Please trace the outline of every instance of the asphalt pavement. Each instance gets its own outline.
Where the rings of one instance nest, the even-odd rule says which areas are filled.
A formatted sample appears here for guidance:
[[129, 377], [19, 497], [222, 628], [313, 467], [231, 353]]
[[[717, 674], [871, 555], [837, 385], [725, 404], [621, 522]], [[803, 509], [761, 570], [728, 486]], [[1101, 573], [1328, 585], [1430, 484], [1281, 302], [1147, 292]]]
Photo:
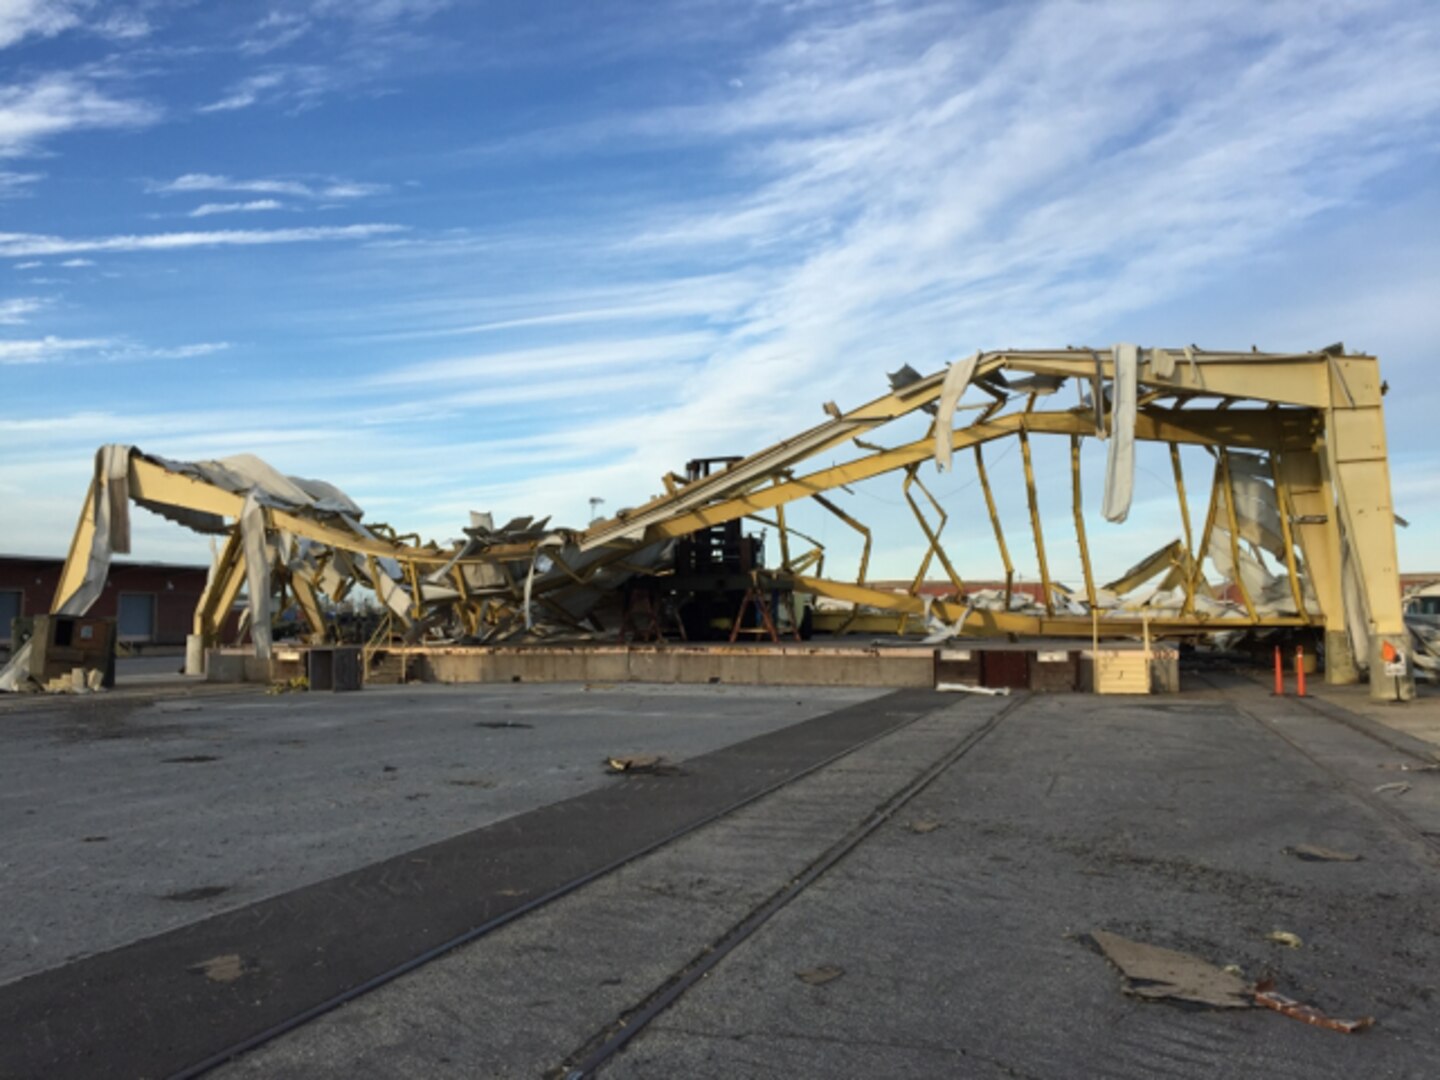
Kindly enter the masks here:
[[[1033, 696], [1025, 700], [949, 696], [838, 760], [239, 1058], [215, 1074], [254, 1077], [559, 1076], [627, 1025], [637, 1033], [600, 1071], [612, 1076], [1431, 1077], [1440, 1058], [1439, 777], [1422, 743], [1269, 695], [1249, 680], [1215, 677], [1172, 697]], [[115, 719], [6, 714], [0, 768], [5, 837], [32, 836], [18, 860], [6, 844], [7, 882], [19, 881], [21, 952], [8, 952], [11, 992], [23, 972], [81, 970], [67, 955], [105, 950], [205, 916], [371, 864], [462, 828], [505, 822], [595, 784], [597, 758], [616, 751], [658, 751], [684, 762], [725, 747], [739, 769], [751, 742], [845, 708], [887, 708], [881, 694], [714, 688], [406, 687], [387, 692], [163, 702]], [[1218, 1010], [1135, 999], [1087, 935], [1101, 929], [1226, 965], [1339, 1017], [1376, 1019], [1363, 1034], [1338, 1034], [1264, 1009]], [[89, 859], [108, 807], [116, 836], [138, 828], [146, 839], [101, 865]], [[643, 1025], [646, 1004], [719, 954], [706, 975]], [[164, 901], [165, 889], [222, 882], [235, 891], [196, 902]], [[167, 807], [169, 780], [228, 763], [231, 779], [185, 783]], [[1356, 862], [1305, 862], [1293, 850], [1309, 843], [1361, 856]], [[452, 774], [498, 781], [454, 805]], [[545, 752], [521, 753], [514, 738], [541, 730]], [[867, 823], [875, 827], [837, 856], [835, 846]], [[931, 781], [898, 808], [893, 799], [933, 773]], [[166, 847], [157, 819], [188, 841]], [[1296, 935], [1298, 948], [1270, 939], [1276, 930]], [[166, 763], [212, 753], [220, 762]]]

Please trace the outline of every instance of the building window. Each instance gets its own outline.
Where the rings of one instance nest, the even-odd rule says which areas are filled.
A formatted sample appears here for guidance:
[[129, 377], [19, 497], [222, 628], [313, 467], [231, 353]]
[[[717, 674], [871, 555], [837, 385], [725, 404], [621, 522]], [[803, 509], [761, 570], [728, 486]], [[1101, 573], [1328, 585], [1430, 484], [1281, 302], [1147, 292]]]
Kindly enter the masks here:
[[11, 641], [12, 627], [12, 620], [22, 615], [23, 599], [23, 592], [19, 590], [0, 590], [0, 642], [7, 643]]
[[143, 642], [152, 640], [154, 636], [155, 620], [155, 593], [121, 593], [118, 598], [118, 636], [121, 641]]

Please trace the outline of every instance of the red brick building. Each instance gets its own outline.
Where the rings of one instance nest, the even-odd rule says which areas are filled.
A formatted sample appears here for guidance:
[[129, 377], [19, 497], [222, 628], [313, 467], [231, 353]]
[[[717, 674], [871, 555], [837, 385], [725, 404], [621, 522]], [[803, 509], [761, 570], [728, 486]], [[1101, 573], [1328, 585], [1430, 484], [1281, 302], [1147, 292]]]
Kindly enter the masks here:
[[[194, 610], [205, 584], [208, 569], [204, 566], [115, 561], [112, 565], [104, 592], [88, 614], [117, 619], [119, 641], [141, 646], [183, 646], [191, 628]], [[49, 613], [63, 564], [62, 559], [0, 554], [0, 647], [8, 647], [13, 617]]]

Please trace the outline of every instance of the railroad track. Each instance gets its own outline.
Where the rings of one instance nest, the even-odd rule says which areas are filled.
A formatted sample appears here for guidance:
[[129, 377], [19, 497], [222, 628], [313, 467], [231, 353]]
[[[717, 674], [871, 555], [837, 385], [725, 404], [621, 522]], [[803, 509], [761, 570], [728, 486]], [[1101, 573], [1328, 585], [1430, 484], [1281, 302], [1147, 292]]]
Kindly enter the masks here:
[[565, 1059], [552, 1075], [567, 1080], [586, 1080], [600, 1070], [660, 1016], [741, 945], [748, 941], [774, 916], [804, 892], [987, 737], [1030, 698], [1028, 692], [1011, 699], [978, 728], [968, 733], [911, 781], [889, 797], [781, 889], [753, 909], [648, 996], [616, 1018]]
[[[1240, 702], [1222, 686], [1209, 676], [1199, 675], [1201, 679], [1220, 694], [1233, 711], [1274, 736], [1329, 777], [1332, 783], [1377, 812], [1410, 839], [1419, 843], [1433, 856], [1440, 857], [1440, 836], [1421, 829], [1392, 803], [1379, 798], [1371, 789], [1347, 776], [1317, 755], [1281, 727]], [[1340, 725], [1381, 744], [1390, 752], [1405, 755], [1418, 762], [1432, 766], [1437, 763], [1434, 756], [1383, 737], [1340, 708], [1306, 697], [1287, 697], [1284, 702], [1301, 706], [1311, 714], [1332, 723]]]
[[[904, 787], [885, 800], [780, 891], [743, 918], [721, 941], [707, 948], [650, 997], [596, 1035], [594, 1050], [587, 1041], [582, 1063], [559, 1070], [568, 1077], [587, 1076], [602, 1065], [738, 945], [755, 933], [767, 920], [817, 880], [989, 734], [1030, 697], [1026, 692], [1011, 698], [978, 728], [971, 730]], [[194, 1080], [424, 966], [602, 878], [798, 782], [883, 739], [889, 738], [957, 701], [945, 701], [846, 748], [620, 858], [425, 951], [358, 984], [170, 1074], [169, 1080]], [[970, 699], [976, 706], [995, 699]]]
[[[982, 721], [907, 780], [759, 912], [750, 912], [728, 950], [749, 935], [989, 733], [1024, 699], [960, 699], [926, 690], [902, 690], [694, 758], [679, 776], [628, 779], [374, 864], [0, 986], [0, 1024], [12, 1037], [0, 1041], [0, 1075], [105, 1080], [139, 1076], [198, 1077], [613, 873], [938, 712], [956, 705]], [[227, 957], [242, 973], [238, 982], [197, 976], [197, 961]], [[685, 990], [666, 984], [667, 1003]], [[588, 1043], [570, 1057], [593, 1056]]]

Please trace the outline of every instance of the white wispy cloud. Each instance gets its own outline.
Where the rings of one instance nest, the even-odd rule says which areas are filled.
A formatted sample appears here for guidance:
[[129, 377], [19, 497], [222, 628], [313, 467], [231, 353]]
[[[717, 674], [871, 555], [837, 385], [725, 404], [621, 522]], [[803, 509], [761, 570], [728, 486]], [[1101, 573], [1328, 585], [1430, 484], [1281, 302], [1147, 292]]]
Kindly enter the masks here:
[[390, 224], [358, 224], [332, 227], [303, 227], [286, 229], [198, 231], [72, 239], [34, 234], [0, 233], [0, 257], [45, 256], [89, 252], [120, 252], [165, 251], [207, 247], [264, 245], [362, 239], [401, 231], [402, 226]]
[[[1375, 11], [1375, 5], [1342, 4], [1321, 17], [1308, 4], [1102, 5], [1085, 9], [1050, 3], [982, 11], [956, 21], [946, 6], [877, 8], [849, 18], [821, 19], [747, 65], [744, 94], [614, 122], [634, 139], [709, 140], [728, 153], [734, 193], [655, 211], [642, 243], [670, 254], [743, 251], [780, 268], [773, 287], [688, 388], [691, 401], [664, 425], [683, 438], [697, 412], [717, 409], [769, 423], [791, 390], [803, 392], [822, 371], [832, 384], [878, 370], [901, 340], [909, 354], [943, 358], [972, 347], [1023, 339], [1065, 341], [1186, 286], [1320, 213], [1350, 201], [1440, 116], [1436, 25], [1411, 6], [1385, 5], [1385, 15], [1360, 30], [1340, 13]], [[1167, 76], [1156, 81], [1150, 58], [1164, 53]], [[1366, 77], [1383, 55], [1386, 78]]]
[[285, 48], [305, 36], [312, 26], [312, 19], [300, 12], [272, 11], [254, 25], [240, 44], [240, 52], [249, 55], [261, 55]]
[[455, 4], [455, 0], [313, 0], [311, 10], [316, 14], [348, 19], [367, 24], [383, 24], [405, 19], [425, 19]]
[[6, 340], [0, 339], [0, 365], [31, 364], [44, 363], [76, 353], [92, 351], [110, 346], [112, 342], [107, 339], [81, 339], [48, 336], [36, 339]]
[[264, 178], [242, 179], [207, 173], [188, 173], [168, 181], [147, 183], [146, 187], [149, 192], [166, 195], [211, 192], [223, 192], [280, 195], [310, 199], [354, 199], [383, 193], [389, 190], [388, 185], [329, 178], [322, 181], [279, 178]]
[[[576, 237], [573, 252], [594, 244], [616, 262], [671, 268], [713, 262], [758, 270], [728, 319], [665, 395], [627, 397], [582, 432], [612, 457], [545, 481], [545, 509], [600, 491], [618, 503], [645, 498], [665, 465], [704, 453], [743, 452], [819, 420], [817, 403], [830, 396], [852, 405], [884, 391], [884, 372], [905, 359], [926, 371], [977, 347], [1076, 343], [1115, 332], [1131, 315], [1215, 281], [1321, 218], [1363, 202], [1374, 181], [1432, 139], [1440, 116], [1440, 28], [1413, 4], [1279, 3], [1260, 8], [1231, 1], [1197, 6], [1047, 3], [974, 9], [958, 19], [952, 4], [825, 8], [789, 38], [744, 62], [741, 83], [704, 103], [596, 118], [591, 129], [558, 131], [546, 153], [583, 152], [592, 146], [705, 148], [726, 180], [703, 199], [661, 198], [629, 220], [635, 237], [616, 243], [614, 229], [592, 229]], [[585, 323], [589, 308], [565, 305], [434, 329], [417, 300], [414, 330], [389, 333], [398, 339]], [[397, 384], [424, 379], [457, 387], [484, 376], [485, 356], [427, 363], [382, 377]], [[516, 511], [534, 506], [534, 478], [520, 474], [491, 490]], [[1130, 536], [1173, 528], [1159, 500], [1151, 521], [1134, 520]], [[1041, 459], [1063, 479], [1064, 462]], [[485, 258], [484, 237], [467, 254]], [[1195, 326], [1166, 325], [1194, 338]]]
[[110, 6], [108, 10], [98, 10], [97, 0], [0, 0], [0, 48], [8, 47], [28, 37], [52, 37], [67, 30], [79, 28], [105, 38], [127, 40], [143, 37], [150, 33], [151, 27], [143, 12], [136, 9]]
[[[220, 97], [197, 107], [196, 111], [202, 114], [233, 112], [259, 105], [284, 105], [289, 113], [300, 113], [318, 105], [325, 96], [357, 86], [367, 80], [377, 69], [385, 66], [377, 56], [362, 62], [352, 57], [348, 62], [269, 64], [265, 69], [229, 84]], [[373, 48], [383, 48], [377, 41]]]
[[145, 102], [115, 97], [93, 84], [69, 74], [51, 73], [23, 85], [0, 86], [0, 158], [32, 152], [41, 141], [68, 132], [89, 129], [141, 127], [158, 122], [161, 110]]
[[146, 37], [152, 32], [153, 27], [143, 10], [133, 9], [110, 10], [101, 17], [91, 22], [87, 28], [100, 36], [121, 41], [130, 41]]
[[[884, 391], [884, 372], [906, 361], [925, 371], [974, 348], [1109, 341], [1148, 312], [1156, 339], [1234, 345], [1315, 345], [1352, 332], [1307, 330], [1342, 319], [1423, 344], [1440, 332], [1424, 301], [1435, 277], [1397, 258], [1347, 304], [1300, 300], [1327, 254], [1297, 262], [1262, 314], [1246, 308], [1198, 325], [1191, 299], [1207, 283], [1242, 278], [1299, 234], [1387, 195], [1376, 179], [1426, 166], [1440, 116], [1440, 27], [1420, 5], [1382, 0], [1085, 4], [1039, 0], [1023, 5], [932, 3], [726, 4], [742, 22], [762, 9], [777, 32], [751, 37], [693, 80], [656, 89], [639, 61], [634, 85], [658, 106], [630, 111], [610, 100], [588, 120], [504, 146], [507, 161], [542, 150], [561, 186], [584, 175], [591, 149], [646, 161], [641, 190], [607, 204], [615, 213], [571, 214], [551, 191], [514, 225], [411, 236], [347, 268], [376, 301], [319, 321], [372, 344], [494, 334], [498, 349], [416, 361], [331, 384], [332, 422], [287, 383], [257, 426], [252, 409], [206, 415], [154, 406], [62, 421], [42, 439], [0, 426], [6, 469], [21, 455], [74, 453], [78, 492], [94, 441], [121, 437], [185, 457], [275, 445], [276, 463], [384, 497], [407, 527], [452, 528], [472, 506], [582, 520], [588, 495], [604, 495], [611, 509], [654, 493], [659, 473], [699, 454], [745, 452], [821, 420], [820, 400], [852, 405]], [[73, 240], [19, 232], [0, 237], [7, 257], [320, 239], [312, 230], [255, 230]], [[329, 177], [189, 174], [151, 190], [279, 201], [356, 199], [377, 189]], [[307, 86], [303, 67], [268, 66], [210, 95], [214, 114], [293, 99]], [[348, 18], [336, 4], [296, 6], [253, 27], [241, 53], [279, 50]], [[1170, 492], [1139, 500], [1127, 530], [1096, 530], [1096, 555], [1129, 563], [1135, 544], [1172, 537]], [[897, 492], [882, 485], [854, 495], [892, 561], [914, 551]], [[960, 474], [935, 486], [977, 515], [977, 533], [956, 512], [950, 528], [967, 554], [992, 550], [984, 511]], [[1028, 521], [1014, 455], [994, 464], [1006, 522]], [[1042, 492], [1067, 520], [1065, 463], [1037, 444]], [[351, 23], [423, 14], [428, 5], [376, 2]], [[658, 15], [647, 31], [659, 56], [673, 28]], [[1419, 348], [1410, 367], [1388, 367], [1424, 384]], [[680, 182], [700, 159], [705, 183]], [[91, 350], [97, 357], [126, 349], [113, 340]], [[621, 328], [622, 340], [605, 340], [594, 327]], [[509, 439], [532, 424], [538, 441]], [[583, 199], [609, 197], [598, 180]], [[475, 462], [454, 478], [446, 463]]]
[[[574, 327], [622, 322], [640, 323], [700, 318], [708, 322], [733, 318], [754, 301], [762, 274], [735, 273], [649, 279], [630, 283], [564, 290], [553, 289], [535, 294], [479, 295], [467, 292], [402, 302], [366, 312], [371, 325], [394, 321], [418, 328], [398, 330], [373, 330], [363, 335], [366, 339], [397, 341], [470, 336], [513, 330]], [[477, 314], [484, 316], [483, 321], [474, 321]]]
[[8, 47], [30, 36], [50, 37], [79, 24], [79, 17], [75, 10], [76, 5], [52, 0], [5, 0], [0, 5], [0, 48]]
[[44, 174], [31, 172], [25, 173], [12, 171], [0, 170], [0, 199], [13, 198], [29, 194], [31, 187], [43, 178]]
[[[365, 381], [369, 386], [390, 386], [436, 383], [448, 383], [458, 387], [511, 377], [554, 376], [561, 372], [582, 369], [611, 369], [622, 366], [654, 366], [663, 362], [677, 363], [703, 355], [717, 341], [714, 334], [699, 332], [631, 339], [581, 341], [558, 346], [492, 352], [405, 365], [372, 376]], [[675, 378], [672, 371], [664, 377]]]
[[[186, 360], [217, 354], [232, 347], [230, 342], [203, 342], [169, 346], [153, 346], [121, 338], [68, 338], [56, 336], [46, 336], [41, 338], [0, 340], [0, 364], [37, 364], [63, 361], [106, 362], [132, 362], [152, 360]], [[19, 318], [8, 320], [4, 317], [5, 305], [0, 302], [0, 323], [23, 323], [34, 308], [22, 311]]]
[[59, 265], [65, 268], [79, 268], [92, 267], [96, 265], [94, 260], [82, 258], [73, 258], [62, 261]]
[[256, 56], [278, 51], [296, 43], [327, 20], [343, 20], [354, 23], [372, 34], [377, 28], [403, 20], [420, 21], [453, 4], [453, 0], [346, 0], [342, 2], [317, 0], [298, 10], [272, 11], [250, 28], [239, 47], [242, 54]]
[[227, 350], [232, 347], [230, 342], [203, 342], [170, 347], [142, 348], [136, 351], [141, 359], [188, 359], [211, 355]]
[[188, 216], [194, 218], [203, 217], [227, 213], [269, 211], [282, 209], [284, 204], [275, 199], [264, 199], [243, 202], [221, 203], [206, 203], [188, 212]]
[[[198, 107], [198, 112], [205, 113], [232, 111], [249, 107], [296, 78], [295, 72], [276, 70], [250, 76], [234, 84], [223, 97], [215, 101]], [[318, 72], [317, 68], [306, 69]]]
[[23, 297], [0, 300], [0, 324], [7, 325], [18, 325], [28, 322], [30, 316], [46, 307], [49, 302], [45, 299], [34, 297]]

